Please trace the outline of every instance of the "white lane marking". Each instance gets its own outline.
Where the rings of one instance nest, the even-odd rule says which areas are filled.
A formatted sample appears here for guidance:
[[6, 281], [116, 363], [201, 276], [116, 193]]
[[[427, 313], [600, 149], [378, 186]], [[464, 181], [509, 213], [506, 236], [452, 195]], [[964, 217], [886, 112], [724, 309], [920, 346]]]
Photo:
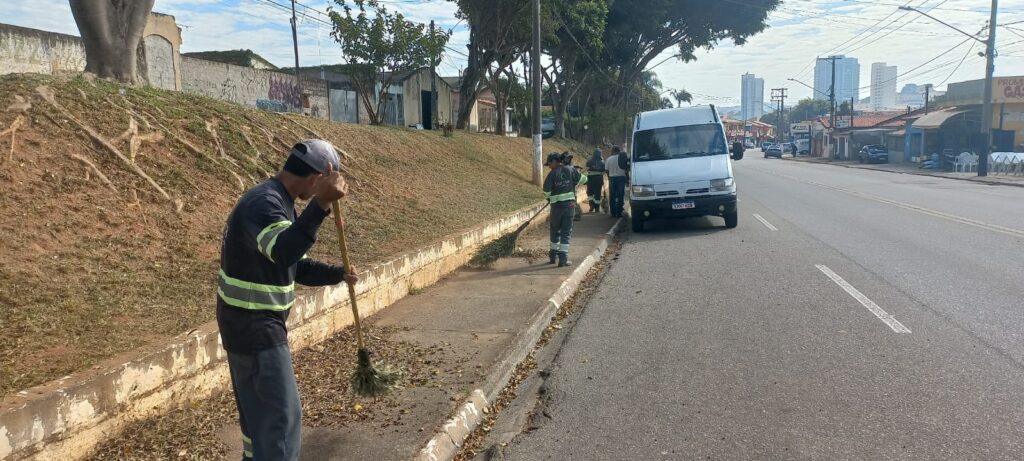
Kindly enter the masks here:
[[752, 215], [769, 229], [769, 230], [774, 231], [778, 231], [778, 228], [773, 225], [760, 215], [756, 213]]
[[816, 186], [864, 198], [870, 200], [890, 205], [930, 216], [955, 222], [1015, 237], [1020, 238], [1024, 238], [1024, 230], [1016, 229], [988, 223], [923, 207], [885, 198], [867, 193], [833, 186], [777, 173], [778, 172], [771, 171], [778, 176]]
[[825, 265], [815, 265], [818, 269], [838, 285], [870, 311], [896, 333], [911, 333], [911, 330], [894, 318], [866, 296]]

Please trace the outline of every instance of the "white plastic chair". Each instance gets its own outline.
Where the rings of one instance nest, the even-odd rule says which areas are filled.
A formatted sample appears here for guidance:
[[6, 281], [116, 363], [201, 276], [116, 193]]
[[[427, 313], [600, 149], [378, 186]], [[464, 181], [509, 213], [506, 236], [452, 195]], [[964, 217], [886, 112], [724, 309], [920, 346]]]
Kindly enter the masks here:
[[967, 152], [963, 152], [955, 157], [953, 165], [954, 172], [967, 172], [971, 162], [970, 158], [972, 154]]

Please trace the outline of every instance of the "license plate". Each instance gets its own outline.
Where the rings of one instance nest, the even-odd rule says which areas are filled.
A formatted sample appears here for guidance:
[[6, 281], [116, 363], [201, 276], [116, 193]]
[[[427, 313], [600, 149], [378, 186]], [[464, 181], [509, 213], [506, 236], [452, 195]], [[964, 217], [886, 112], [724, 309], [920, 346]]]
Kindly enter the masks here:
[[673, 203], [672, 208], [674, 210], [680, 210], [696, 208], [694, 202], [679, 202], [677, 203]]

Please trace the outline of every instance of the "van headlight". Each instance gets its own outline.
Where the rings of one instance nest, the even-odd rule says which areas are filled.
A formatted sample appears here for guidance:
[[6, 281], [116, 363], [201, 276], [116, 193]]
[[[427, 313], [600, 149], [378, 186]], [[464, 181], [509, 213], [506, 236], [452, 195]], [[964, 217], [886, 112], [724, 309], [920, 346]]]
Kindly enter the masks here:
[[734, 186], [734, 181], [731, 177], [729, 178], [717, 179], [710, 181], [711, 188], [710, 188], [712, 192], [724, 192], [731, 191]]
[[649, 186], [636, 186], [635, 184], [632, 188], [632, 195], [635, 197], [651, 197], [655, 196], [655, 192], [653, 187]]

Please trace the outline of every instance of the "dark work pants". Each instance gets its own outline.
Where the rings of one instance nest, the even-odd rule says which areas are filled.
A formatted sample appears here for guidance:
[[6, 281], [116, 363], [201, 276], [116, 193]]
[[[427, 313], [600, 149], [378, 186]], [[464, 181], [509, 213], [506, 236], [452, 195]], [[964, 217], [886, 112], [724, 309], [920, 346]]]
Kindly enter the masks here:
[[295, 461], [299, 458], [301, 435], [301, 406], [289, 348], [286, 343], [272, 348], [259, 351], [252, 355], [228, 352], [229, 368], [239, 413], [243, 442], [243, 460], [264, 461]]
[[587, 190], [588, 199], [590, 204], [590, 211], [592, 212], [598, 209], [600, 205], [604, 180], [603, 175], [599, 174], [597, 175], [588, 175]]
[[575, 200], [570, 201], [558, 202], [551, 204], [550, 221], [550, 240], [551, 244], [550, 249], [562, 253], [568, 253], [573, 225], [573, 220], [577, 206]]
[[612, 215], [619, 216], [623, 213], [624, 208], [626, 177], [624, 176], [617, 176], [615, 177], [610, 177], [610, 206]]

